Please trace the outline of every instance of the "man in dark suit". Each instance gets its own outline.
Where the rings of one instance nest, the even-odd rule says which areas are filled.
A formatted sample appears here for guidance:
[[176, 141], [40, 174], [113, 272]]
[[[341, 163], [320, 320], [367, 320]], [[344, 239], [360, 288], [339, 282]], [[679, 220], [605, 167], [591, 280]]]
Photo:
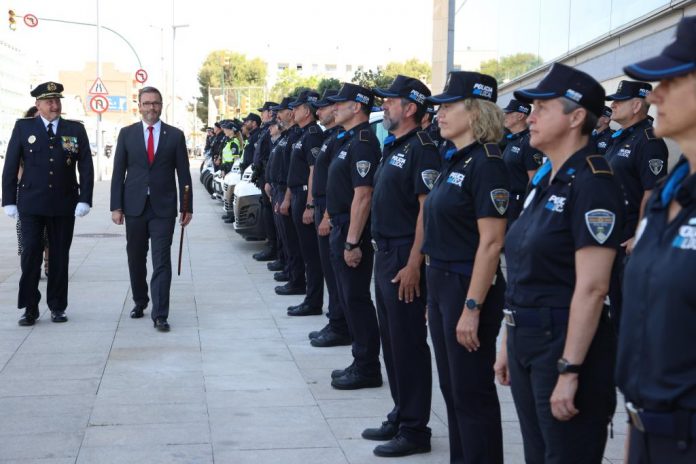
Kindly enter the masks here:
[[[2, 204], [7, 215], [16, 219], [20, 214], [22, 242], [21, 267], [22, 273], [19, 284], [18, 309], [26, 308], [19, 322], [19, 326], [32, 326], [39, 317], [38, 305], [41, 297], [38, 287], [44, 248], [44, 230], [46, 228], [49, 242], [49, 266], [47, 290], [47, 301], [53, 322], [66, 322], [68, 289], [69, 253], [73, 235], [75, 217], [85, 216], [91, 208], [94, 177], [92, 159], [88, 138], [83, 123], [60, 118], [63, 85], [53, 82], [46, 82], [36, 87], [31, 93], [39, 113], [38, 117], [21, 119], [16, 122], [8, 147], [2, 180]], [[23, 174], [18, 186], [19, 163], [23, 163]], [[76, 169], [79, 173], [79, 184]]]
[[[131, 318], [141, 318], [149, 301], [148, 294], [146, 261], [150, 240], [152, 249], [153, 273], [151, 280], [152, 307], [151, 316], [156, 329], [163, 332], [168, 331], [169, 296], [172, 276], [171, 261], [171, 247], [177, 213], [177, 200], [176, 181], [178, 177], [181, 216], [180, 224], [187, 226], [192, 217], [191, 179], [184, 133], [180, 130], [159, 120], [162, 110], [162, 95], [155, 87], [144, 87], [139, 91], [138, 104], [142, 121], [122, 129], [119, 133], [114, 161], [111, 189], [111, 203], [112, 219], [115, 224], [122, 225], [125, 217], [128, 262], [133, 298], [135, 305], [130, 314]], [[183, 196], [187, 185], [189, 189], [186, 212], [183, 209]]]

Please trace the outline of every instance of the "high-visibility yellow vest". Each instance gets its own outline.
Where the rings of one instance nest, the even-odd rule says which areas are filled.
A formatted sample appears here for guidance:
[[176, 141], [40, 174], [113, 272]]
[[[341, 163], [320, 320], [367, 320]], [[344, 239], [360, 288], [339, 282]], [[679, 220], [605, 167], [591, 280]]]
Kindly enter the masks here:
[[224, 147], [222, 153], [222, 159], [223, 163], [234, 163], [235, 160], [240, 157], [240, 149], [239, 142], [236, 138], [232, 138]]

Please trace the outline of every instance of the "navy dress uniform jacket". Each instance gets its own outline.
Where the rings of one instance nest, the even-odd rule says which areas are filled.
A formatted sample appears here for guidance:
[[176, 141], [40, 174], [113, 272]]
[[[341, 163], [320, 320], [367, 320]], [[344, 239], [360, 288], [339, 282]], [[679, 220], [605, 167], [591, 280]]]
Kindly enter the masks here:
[[[114, 161], [111, 189], [111, 211], [122, 209], [126, 216], [138, 216], [142, 214], [149, 194], [151, 206], [158, 217], [172, 217], [177, 215], [177, 197], [174, 170], [178, 179], [180, 201], [183, 202], [184, 185], [192, 185], [184, 133], [180, 130], [162, 122], [159, 140], [153, 163], [149, 166], [142, 121], [122, 129], [119, 133]], [[188, 211], [193, 212], [191, 191], [189, 192]]]
[[[2, 205], [17, 205], [20, 215], [59, 216], [74, 216], [75, 207], [79, 201], [92, 205], [94, 173], [89, 141], [84, 126], [79, 122], [60, 118], [53, 142], [50, 141], [41, 117], [17, 119], [8, 147], [2, 181]], [[17, 191], [18, 182], [17, 175], [21, 160], [25, 168]]]

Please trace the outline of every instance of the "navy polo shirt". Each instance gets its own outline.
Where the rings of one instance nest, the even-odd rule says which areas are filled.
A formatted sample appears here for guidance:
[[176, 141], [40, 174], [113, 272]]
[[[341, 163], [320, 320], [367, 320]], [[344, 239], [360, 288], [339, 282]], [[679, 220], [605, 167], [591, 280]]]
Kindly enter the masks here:
[[287, 177], [283, 177], [282, 172], [283, 159], [288, 143], [288, 131], [283, 131], [272, 148], [269, 156], [268, 169], [268, 181], [274, 184], [285, 185]]
[[[625, 268], [623, 287], [623, 305], [618, 348], [616, 375], [617, 384], [628, 400], [648, 410], [696, 409], [696, 346], [694, 342], [696, 323], [696, 287], [694, 277], [696, 273], [696, 175], [689, 173], [689, 164], [682, 160], [674, 169], [665, 183], [656, 190], [646, 206], [644, 218], [636, 234], [635, 247]], [[668, 223], [669, 203], [674, 196], [683, 207], [672, 222]]]
[[614, 131], [607, 127], [604, 131], [600, 132], [593, 131], [590, 143], [594, 149], [595, 153], [598, 154], [604, 155], [612, 144]]
[[508, 273], [506, 297], [508, 304], [520, 307], [546, 307], [569, 308], [576, 280], [575, 265], [575, 252], [585, 247], [594, 246], [618, 249], [624, 217], [624, 208], [620, 186], [612, 173], [608, 163], [604, 157], [594, 154], [590, 146], [586, 146], [569, 158], [550, 182], [551, 162], [547, 161], [535, 175], [521, 215], [513, 224], [506, 235], [505, 252]]
[[623, 189], [626, 202], [626, 219], [622, 239], [626, 240], [633, 236], [637, 226], [641, 201], [645, 190], [652, 190], [655, 186], [657, 181], [666, 176], [668, 169], [668, 151], [664, 140], [654, 137], [652, 125], [648, 118], [626, 129], [617, 131], [612, 135], [613, 141], [606, 154], [616, 177], [619, 181]]
[[530, 138], [529, 131], [530, 130], [526, 129], [515, 134], [508, 134], [506, 138], [508, 142], [503, 152], [503, 158], [509, 174], [510, 180], [510, 186], [512, 194], [519, 194], [523, 195], [526, 192], [529, 181], [528, 171], [535, 171], [541, 166], [543, 159], [543, 155], [537, 150], [531, 147], [529, 142]]
[[374, 178], [374, 190], [372, 198], [372, 218], [371, 229], [373, 237], [382, 239], [414, 236], [420, 205], [417, 196], [430, 193], [439, 174], [441, 161], [436, 145], [425, 131], [414, 130], [398, 139], [390, 135], [385, 141], [382, 158]]
[[498, 145], [493, 143], [482, 145], [476, 142], [455, 153], [443, 169], [424, 205], [424, 242], [421, 252], [441, 261], [473, 262], [479, 243], [478, 219], [487, 217], [506, 218], [509, 201], [509, 177]]
[[279, 172], [280, 179], [282, 184], [287, 184], [288, 177], [293, 149], [296, 143], [302, 137], [302, 130], [299, 126], [295, 125], [287, 130], [287, 142], [283, 149]]
[[322, 198], [326, 196], [326, 189], [328, 177], [328, 171], [334, 152], [337, 137], [341, 130], [339, 126], [334, 126], [324, 132], [325, 139], [320, 148], [314, 163], [312, 190], [312, 196], [315, 198]]
[[329, 167], [327, 191], [327, 210], [330, 216], [349, 213], [351, 208], [355, 187], [372, 186], [375, 171], [380, 160], [380, 145], [368, 122], [364, 122], [347, 131], [341, 133], [337, 138], [336, 148]]
[[307, 185], [309, 177], [309, 168], [314, 165], [315, 159], [319, 152], [324, 138], [323, 132], [316, 122], [312, 122], [303, 128], [300, 128], [301, 134], [299, 140], [292, 146], [287, 182], [289, 187], [295, 187]]

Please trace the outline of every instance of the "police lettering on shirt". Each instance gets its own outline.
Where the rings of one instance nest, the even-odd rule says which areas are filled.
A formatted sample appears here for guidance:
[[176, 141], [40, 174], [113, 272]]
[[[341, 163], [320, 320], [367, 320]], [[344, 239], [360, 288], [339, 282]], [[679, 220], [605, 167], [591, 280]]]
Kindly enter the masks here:
[[506, 236], [505, 251], [508, 273], [507, 301], [512, 305], [520, 307], [550, 307], [565, 308], [569, 307], [575, 285], [575, 252], [583, 247], [596, 246], [618, 249], [624, 209], [620, 186], [615, 178], [607, 161], [600, 155], [595, 155], [593, 147], [588, 146], [571, 156], [560, 168], [551, 182], [551, 161], [544, 164], [535, 175], [522, 214], [510, 228]]
[[294, 144], [290, 158], [290, 163], [288, 177], [288, 187], [296, 187], [308, 184], [309, 174], [309, 168], [314, 165], [315, 161], [314, 151], [318, 152], [322, 144], [324, 137], [323, 133], [316, 122], [313, 122], [301, 129], [301, 135], [299, 140]]
[[337, 137], [336, 146], [337, 155], [331, 162], [329, 168], [327, 190], [327, 210], [330, 216], [349, 213], [354, 194], [354, 188], [364, 186], [373, 186], [374, 171], [373, 167], [379, 163], [380, 157], [380, 147], [379, 142], [371, 130], [368, 122], [364, 122], [348, 131], [341, 132]]
[[392, 136], [385, 138], [382, 160], [375, 174], [374, 183], [375, 187], [372, 198], [372, 235], [376, 238], [397, 238], [410, 236], [414, 234], [420, 206], [417, 196], [430, 193], [439, 174], [441, 161], [437, 148], [426, 132], [414, 130], [397, 139]]
[[[336, 138], [340, 132], [340, 127], [334, 127], [324, 132], [325, 139], [320, 148], [318, 148], [314, 164], [312, 188], [312, 197], [319, 198], [326, 196], [326, 188], [328, 176], [328, 170], [334, 154], [334, 146], [336, 142]], [[314, 148], [311, 153], [314, 154]]]
[[614, 132], [612, 144], [605, 154], [616, 176], [623, 188], [626, 202], [626, 221], [622, 232], [624, 240], [632, 237], [637, 226], [641, 202], [645, 191], [654, 189], [657, 182], [666, 175], [667, 171], [668, 150], [663, 140], [654, 136], [651, 123], [648, 118], [628, 128]]
[[509, 177], [498, 144], [484, 144], [474, 143], [453, 154], [450, 160], [445, 162], [441, 173], [425, 202], [424, 209], [424, 223], [425, 233], [422, 251], [433, 258], [444, 261], [460, 261], [473, 262], [479, 242], [479, 236], [477, 220], [484, 217], [505, 218], [510, 196]]
[[528, 171], [535, 171], [542, 163], [543, 155], [529, 145], [529, 130], [527, 129], [515, 134], [510, 134], [506, 136], [508, 142], [503, 153], [503, 158], [509, 173], [511, 186], [511, 193], [523, 195], [526, 191], [529, 182]]
[[[623, 312], [621, 321], [616, 374], [617, 384], [628, 400], [647, 410], [696, 410], [696, 390], [684, 388], [684, 379], [696, 379], [696, 366], [693, 362], [693, 341], [696, 324], [696, 287], [693, 282], [696, 271], [696, 175], [690, 174], [688, 162], [680, 161], [665, 182], [657, 188], [646, 205], [644, 217], [637, 233], [633, 251], [624, 271]], [[674, 199], [682, 208], [671, 221], [668, 217], [670, 204]]]

